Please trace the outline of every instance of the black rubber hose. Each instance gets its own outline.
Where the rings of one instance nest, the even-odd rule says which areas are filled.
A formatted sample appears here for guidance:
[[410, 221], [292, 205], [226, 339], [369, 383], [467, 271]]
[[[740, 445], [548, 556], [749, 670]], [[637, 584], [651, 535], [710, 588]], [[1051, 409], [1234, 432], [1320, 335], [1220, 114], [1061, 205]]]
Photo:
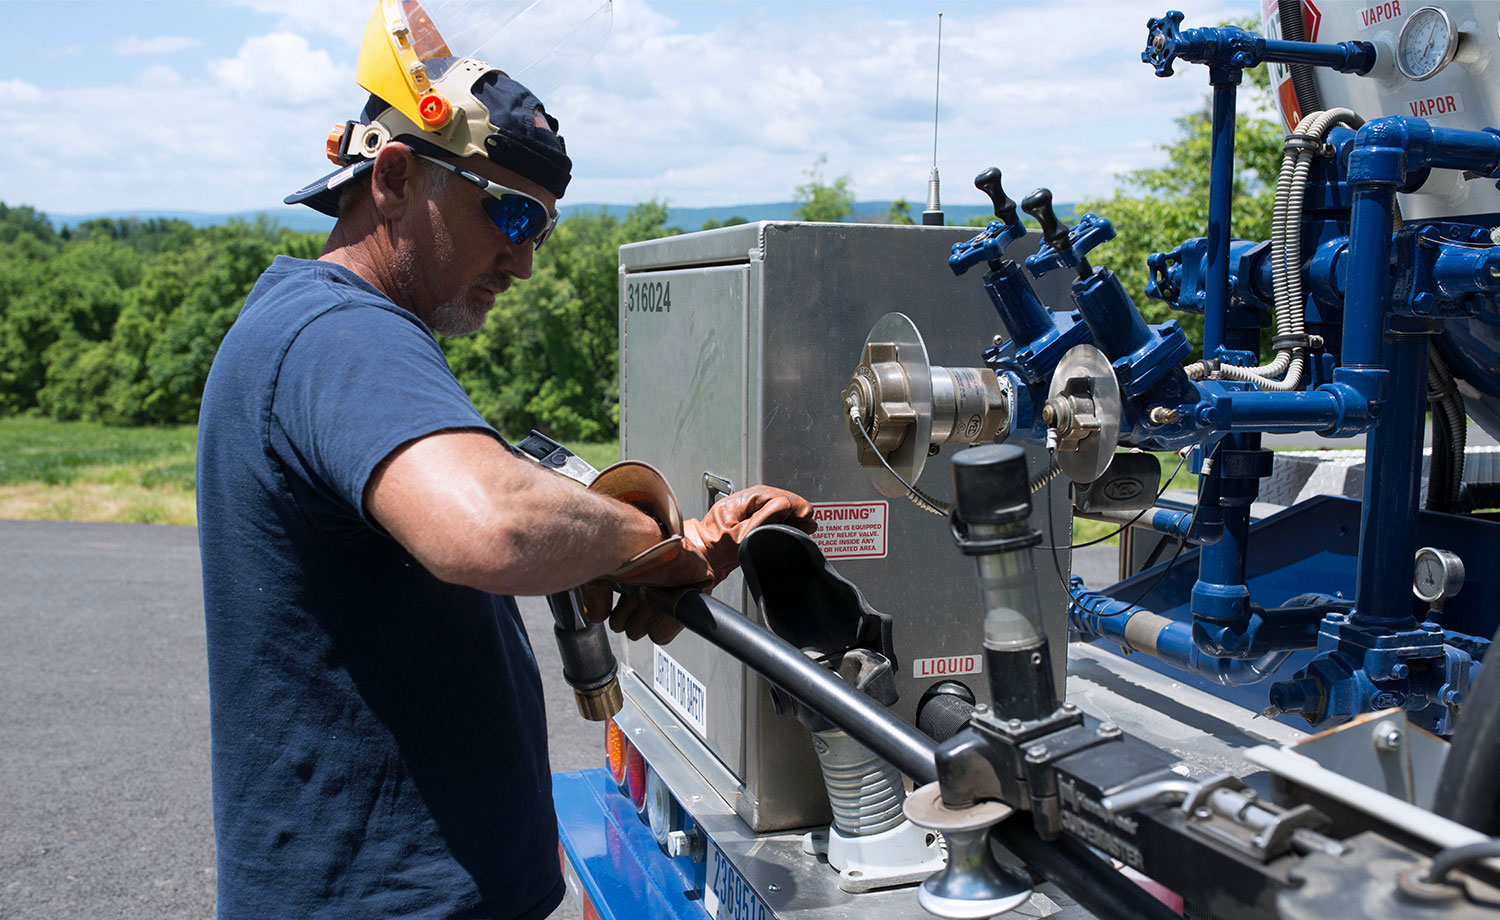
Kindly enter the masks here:
[[1452, 479], [1452, 439], [1448, 416], [1442, 405], [1436, 402], [1428, 402], [1431, 413], [1432, 449], [1429, 465], [1426, 510], [1449, 513], [1455, 509], [1457, 496], [1453, 496], [1450, 502], [1448, 493]]
[[[1312, 72], [1312, 68], [1306, 65], [1292, 64], [1288, 68], [1301, 116], [1324, 109]], [[1281, 27], [1284, 40], [1300, 42], [1307, 40], [1305, 28], [1302, 18], [1302, 0], [1278, 0]]]
[[802, 651], [739, 614], [736, 610], [697, 590], [684, 590], [673, 600], [670, 593], [647, 589], [655, 598], [654, 606], [671, 610], [673, 619], [752, 668], [806, 706], [844, 730], [857, 741], [921, 785], [937, 780], [935, 757], [937, 743], [806, 656]]
[[919, 705], [916, 724], [921, 731], [940, 742], [945, 741], [967, 725], [975, 709], [974, 701], [952, 693], [932, 693], [925, 697]]
[[1452, 373], [1437, 347], [1435, 343], [1429, 347], [1428, 405], [1432, 415], [1433, 444], [1429, 469], [1427, 509], [1450, 513], [1457, 510], [1463, 483], [1466, 443], [1466, 415], [1462, 396]]
[[1046, 877], [1100, 920], [1180, 920], [1180, 916], [1080, 843], [1066, 836], [1050, 842], [1041, 840], [1026, 816], [1017, 816], [998, 825], [991, 836], [1022, 860], [1028, 868]]
[[[1466, 695], [1452, 735], [1450, 749], [1438, 779], [1432, 810], [1437, 814], [1463, 824], [1489, 836], [1500, 834], [1500, 769], [1500, 659], [1481, 666], [1477, 678]], [[1500, 630], [1491, 641], [1500, 643]]]

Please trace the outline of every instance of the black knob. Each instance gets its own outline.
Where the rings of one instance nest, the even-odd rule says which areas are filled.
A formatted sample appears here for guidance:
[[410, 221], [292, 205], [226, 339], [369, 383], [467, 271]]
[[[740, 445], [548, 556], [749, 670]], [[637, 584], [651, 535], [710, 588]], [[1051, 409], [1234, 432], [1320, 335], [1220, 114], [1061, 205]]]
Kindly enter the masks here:
[[990, 167], [979, 174], [974, 181], [975, 187], [982, 191], [991, 199], [995, 216], [1008, 224], [1017, 222], [1017, 204], [1005, 194], [1001, 184], [1001, 171], [996, 167]]
[[1024, 198], [1021, 204], [1021, 209], [1038, 221], [1044, 239], [1056, 249], [1066, 247], [1068, 228], [1057, 219], [1052, 206], [1052, 194], [1049, 189], [1039, 188]]
[[954, 455], [951, 467], [954, 483], [954, 504], [956, 517], [965, 524], [1002, 524], [1025, 520], [1031, 512], [1031, 495], [1026, 454], [1019, 446], [992, 444], [964, 449]]

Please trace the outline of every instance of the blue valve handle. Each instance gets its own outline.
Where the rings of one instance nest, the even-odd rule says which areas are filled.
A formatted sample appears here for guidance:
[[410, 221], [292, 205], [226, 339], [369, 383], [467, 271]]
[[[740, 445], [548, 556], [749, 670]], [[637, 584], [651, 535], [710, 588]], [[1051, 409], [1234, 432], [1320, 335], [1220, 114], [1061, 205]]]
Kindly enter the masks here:
[[1300, 64], [1327, 67], [1346, 73], [1366, 74], [1373, 68], [1377, 53], [1372, 43], [1355, 41], [1326, 44], [1272, 40], [1234, 26], [1181, 29], [1184, 13], [1170, 10], [1165, 16], [1148, 20], [1148, 42], [1141, 55], [1142, 61], [1152, 65], [1158, 77], [1172, 76], [1174, 59], [1241, 71], [1265, 62]]
[[984, 192], [991, 200], [997, 220], [989, 222], [984, 233], [968, 241], [953, 245], [948, 263], [955, 275], [961, 275], [980, 262], [993, 263], [1002, 259], [1005, 249], [1014, 241], [1026, 235], [1026, 228], [1019, 218], [1016, 205], [1004, 192], [1001, 183], [1002, 176], [999, 168], [991, 167], [981, 172], [974, 180], [975, 187]]
[[962, 275], [977, 264], [997, 261], [1003, 258], [1004, 251], [1010, 244], [1026, 235], [1027, 231], [1024, 225], [1018, 220], [1011, 223], [1005, 223], [999, 220], [991, 220], [983, 233], [967, 241], [953, 245], [947, 264], [955, 275]]
[[1066, 247], [1059, 250], [1049, 243], [1044, 243], [1035, 254], [1025, 260], [1026, 267], [1033, 277], [1038, 278], [1057, 268], [1074, 268], [1084, 261], [1088, 253], [1101, 244], [1115, 238], [1115, 231], [1109, 220], [1088, 212], [1068, 233]]

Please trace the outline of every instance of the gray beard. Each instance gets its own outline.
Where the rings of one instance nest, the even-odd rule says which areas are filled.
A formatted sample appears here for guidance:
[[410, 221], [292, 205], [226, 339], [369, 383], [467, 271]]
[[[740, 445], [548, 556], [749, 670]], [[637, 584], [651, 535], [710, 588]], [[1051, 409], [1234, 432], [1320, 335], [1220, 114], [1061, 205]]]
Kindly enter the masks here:
[[448, 337], [460, 337], [473, 334], [481, 328], [488, 313], [488, 308], [475, 308], [463, 298], [455, 298], [439, 304], [434, 310], [429, 324], [435, 333]]

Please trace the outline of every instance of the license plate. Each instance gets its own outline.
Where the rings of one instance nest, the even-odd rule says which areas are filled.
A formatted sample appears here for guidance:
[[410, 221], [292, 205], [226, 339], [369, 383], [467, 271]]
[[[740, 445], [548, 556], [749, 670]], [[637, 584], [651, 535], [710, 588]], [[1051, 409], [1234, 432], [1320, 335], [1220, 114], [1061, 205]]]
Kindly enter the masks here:
[[716, 845], [709, 841], [707, 847], [707, 882], [704, 897], [704, 905], [710, 916], [719, 920], [772, 920], [772, 914], [750, 885]]

